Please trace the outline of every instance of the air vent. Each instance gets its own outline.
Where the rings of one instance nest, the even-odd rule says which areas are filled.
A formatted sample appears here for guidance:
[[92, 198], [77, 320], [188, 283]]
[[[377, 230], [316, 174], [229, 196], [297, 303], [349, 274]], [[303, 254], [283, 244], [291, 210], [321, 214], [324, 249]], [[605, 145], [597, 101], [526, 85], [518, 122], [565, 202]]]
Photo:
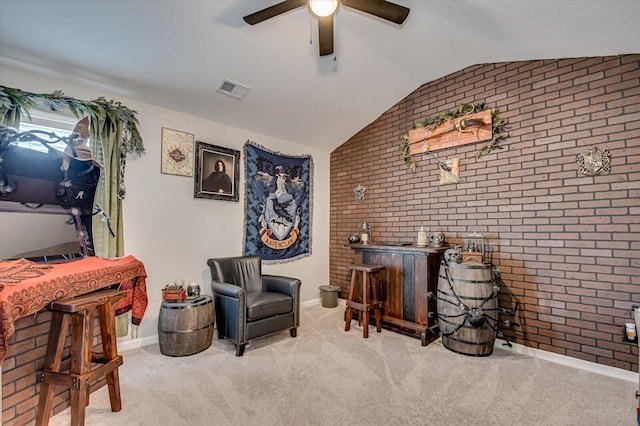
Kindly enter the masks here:
[[216, 91], [223, 94], [230, 96], [236, 99], [242, 100], [249, 91], [249, 87], [240, 84], [229, 80], [223, 79], [220, 83]]

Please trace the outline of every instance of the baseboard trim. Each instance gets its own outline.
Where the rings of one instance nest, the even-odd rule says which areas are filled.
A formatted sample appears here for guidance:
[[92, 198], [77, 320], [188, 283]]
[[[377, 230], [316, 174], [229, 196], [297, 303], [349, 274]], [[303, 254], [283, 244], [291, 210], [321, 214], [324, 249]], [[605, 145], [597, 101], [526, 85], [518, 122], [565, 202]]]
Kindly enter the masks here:
[[604, 365], [572, 357], [538, 349], [529, 347], [515, 343], [511, 343], [512, 347], [510, 348], [506, 345], [506, 341], [501, 339], [496, 339], [496, 347], [533, 357], [568, 366], [607, 376], [638, 383], [639, 377], [638, 373], [614, 367]]
[[118, 350], [124, 352], [130, 350], [139, 348], [155, 344], [159, 344], [159, 339], [157, 334], [155, 335], [142, 338], [137, 338], [133, 339], [125, 338], [118, 339], [117, 343], [118, 347]]
[[[306, 300], [308, 301], [302, 302], [300, 304], [301, 308], [304, 308], [319, 305], [321, 304], [321, 299], [319, 298], [315, 298], [317, 299]], [[345, 305], [345, 299], [338, 298], [338, 306], [343, 305]]]

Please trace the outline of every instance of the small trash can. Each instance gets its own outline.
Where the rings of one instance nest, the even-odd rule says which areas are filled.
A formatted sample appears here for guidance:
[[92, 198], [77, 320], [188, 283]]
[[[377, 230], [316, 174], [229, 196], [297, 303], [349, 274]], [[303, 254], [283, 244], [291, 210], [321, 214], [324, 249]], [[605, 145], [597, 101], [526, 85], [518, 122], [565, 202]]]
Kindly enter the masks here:
[[320, 291], [321, 301], [322, 306], [326, 308], [334, 308], [338, 306], [338, 298], [340, 290], [340, 287], [336, 286], [328, 285], [324, 285], [319, 287]]

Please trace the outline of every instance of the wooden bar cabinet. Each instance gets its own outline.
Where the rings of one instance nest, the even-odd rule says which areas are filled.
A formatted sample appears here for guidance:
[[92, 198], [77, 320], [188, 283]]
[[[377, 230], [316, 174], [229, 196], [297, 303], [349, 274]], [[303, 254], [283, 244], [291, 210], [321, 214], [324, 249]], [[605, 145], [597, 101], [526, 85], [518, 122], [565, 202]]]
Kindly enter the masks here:
[[422, 346], [426, 346], [431, 341], [438, 337], [437, 326], [436, 300], [426, 296], [430, 292], [435, 296], [437, 291], [439, 266], [444, 252], [448, 247], [421, 247], [414, 245], [397, 246], [380, 244], [351, 244], [350, 247], [355, 251], [355, 263], [384, 265], [387, 269], [378, 276], [382, 282], [383, 316], [383, 328], [421, 339]]

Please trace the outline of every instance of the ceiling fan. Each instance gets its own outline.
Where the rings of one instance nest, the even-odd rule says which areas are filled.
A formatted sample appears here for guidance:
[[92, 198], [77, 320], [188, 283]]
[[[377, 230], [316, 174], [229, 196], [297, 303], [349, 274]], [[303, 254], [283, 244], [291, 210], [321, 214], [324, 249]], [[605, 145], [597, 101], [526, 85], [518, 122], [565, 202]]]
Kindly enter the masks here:
[[331, 55], [334, 51], [334, 33], [333, 29], [334, 23], [333, 16], [339, 4], [370, 14], [395, 23], [399, 25], [403, 23], [409, 14], [410, 9], [385, 0], [285, 0], [264, 9], [243, 17], [246, 22], [253, 25], [294, 9], [304, 6], [308, 4], [312, 12], [318, 19], [318, 28], [319, 52], [320, 56]]

